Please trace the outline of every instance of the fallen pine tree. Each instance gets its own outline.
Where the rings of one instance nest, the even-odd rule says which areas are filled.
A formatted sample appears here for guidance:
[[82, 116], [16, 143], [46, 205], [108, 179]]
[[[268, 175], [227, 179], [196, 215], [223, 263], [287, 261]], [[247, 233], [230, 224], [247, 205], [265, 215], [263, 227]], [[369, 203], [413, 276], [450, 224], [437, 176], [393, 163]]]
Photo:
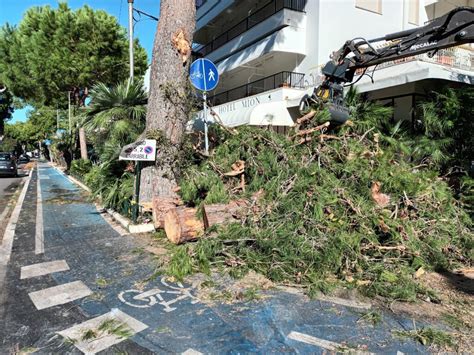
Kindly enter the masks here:
[[[169, 265], [169, 272], [180, 278], [193, 271], [209, 272], [212, 267], [229, 267], [231, 274], [239, 276], [252, 269], [278, 283], [305, 287], [309, 293], [327, 288], [339, 283], [358, 288], [370, 295], [380, 295], [401, 300], [413, 300], [420, 294], [430, 293], [416, 281], [416, 271], [438, 269], [449, 270], [473, 265], [473, 237], [471, 220], [454, 197], [447, 183], [438, 177], [438, 172], [425, 164], [419, 164], [398, 135], [398, 125], [389, 124], [390, 109], [365, 104], [353, 121], [327, 132], [326, 113], [320, 112], [289, 138], [265, 130], [243, 127], [228, 135], [209, 158], [187, 166], [180, 181], [180, 194], [185, 204], [197, 208], [202, 219], [203, 206], [211, 204], [227, 204], [232, 200], [245, 199], [251, 201], [255, 193], [260, 196], [248, 213], [234, 220], [207, 229], [206, 234], [195, 243], [190, 243], [176, 248]], [[237, 162], [244, 162], [245, 169], [234, 176], [227, 174]]]

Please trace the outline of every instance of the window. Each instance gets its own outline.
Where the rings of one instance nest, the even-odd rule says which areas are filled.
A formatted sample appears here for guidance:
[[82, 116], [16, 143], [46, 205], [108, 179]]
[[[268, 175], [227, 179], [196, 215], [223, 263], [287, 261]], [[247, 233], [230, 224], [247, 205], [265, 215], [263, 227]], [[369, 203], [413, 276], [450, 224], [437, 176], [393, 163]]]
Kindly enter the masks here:
[[408, 1], [408, 22], [411, 24], [415, 25], [419, 25], [419, 0], [405, 0]]
[[358, 8], [366, 10], [380, 14], [382, 14], [382, 0], [355, 0], [355, 6]]

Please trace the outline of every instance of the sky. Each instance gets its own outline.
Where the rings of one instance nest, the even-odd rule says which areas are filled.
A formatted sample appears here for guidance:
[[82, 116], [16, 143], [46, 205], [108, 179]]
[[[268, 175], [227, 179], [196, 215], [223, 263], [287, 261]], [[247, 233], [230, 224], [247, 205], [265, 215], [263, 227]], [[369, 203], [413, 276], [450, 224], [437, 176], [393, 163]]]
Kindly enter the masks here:
[[[56, 8], [59, 0], [0, 0], [0, 27], [7, 23], [14, 25], [19, 23], [28, 8], [35, 6], [49, 5]], [[128, 28], [128, 4], [127, 0], [64, 0], [60, 2], [67, 2], [72, 9], [76, 9], [81, 7], [87, 5], [95, 9], [101, 9], [116, 17], [121, 25]], [[139, 39], [140, 43], [147, 51], [149, 61], [151, 61], [151, 57], [153, 42], [157, 24], [155, 21], [142, 16], [140, 19], [136, 14], [135, 17], [139, 21], [135, 24], [134, 31], [134, 37]], [[134, 7], [158, 18], [159, 12], [160, 0], [134, 0]], [[9, 122], [25, 121], [28, 108], [20, 110], [16, 110], [13, 115], [13, 119]]]

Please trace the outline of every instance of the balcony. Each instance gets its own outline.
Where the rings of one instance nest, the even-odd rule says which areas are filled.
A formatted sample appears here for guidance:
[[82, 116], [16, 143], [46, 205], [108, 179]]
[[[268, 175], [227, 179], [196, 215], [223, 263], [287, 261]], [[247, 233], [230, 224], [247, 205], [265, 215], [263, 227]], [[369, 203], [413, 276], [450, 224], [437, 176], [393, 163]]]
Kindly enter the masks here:
[[210, 42], [198, 48], [196, 51], [200, 56], [205, 56], [241, 35], [260, 23], [271, 17], [282, 10], [287, 9], [300, 12], [304, 12], [306, 0], [273, 0], [228, 30], [218, 36]]
[[[451, 48], [441, 49], [431, 57], [426, 54], [422, 54], [391, 61], [377, 66], [373, 76], [374, 82], [366, 76], [362, 78], [356, 85], [360, 92], [365, 92], [378, 90], [426, 80], [440, 80], [470, 84], [474, 84], [474, 52], [472, 48], [468, 46], [460, 46]], [[361, 75], [364, 70], [358, 70], [355, 75]], [[368, 72], [373, 71], [369, 67]]]
[[[474, 50], [466, 45], [465, 47], [457, 47], [442, 49], [437, 52], [431, 57], [427, 53], [395, 60], [377, 65], [376, 71], [404, 63], [416, 61], [439, 64], [448, 67], [470, 71], [474, 71]], [[356, 74], [362, 75], [363, 69], [359, 69]]]
[[212, 96], [209, 100], [214, 107], [225, 103], [261, 93], [278, 88], [304, 88], [304, 74], [286, 71], [281, 72], [252, 82]]

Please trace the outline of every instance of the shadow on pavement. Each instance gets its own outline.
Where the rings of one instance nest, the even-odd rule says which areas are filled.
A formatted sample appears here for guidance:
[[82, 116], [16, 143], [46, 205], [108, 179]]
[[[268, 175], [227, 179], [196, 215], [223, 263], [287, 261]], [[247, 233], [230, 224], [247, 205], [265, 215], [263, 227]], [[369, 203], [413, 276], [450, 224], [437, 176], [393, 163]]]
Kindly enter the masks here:
[[468, 277], [460, 273], [455, 273], [448, 271], [438, 271], [449, 283], [453, 287], [458, 290], [469, 295], [474, 295], [474, 279]]

